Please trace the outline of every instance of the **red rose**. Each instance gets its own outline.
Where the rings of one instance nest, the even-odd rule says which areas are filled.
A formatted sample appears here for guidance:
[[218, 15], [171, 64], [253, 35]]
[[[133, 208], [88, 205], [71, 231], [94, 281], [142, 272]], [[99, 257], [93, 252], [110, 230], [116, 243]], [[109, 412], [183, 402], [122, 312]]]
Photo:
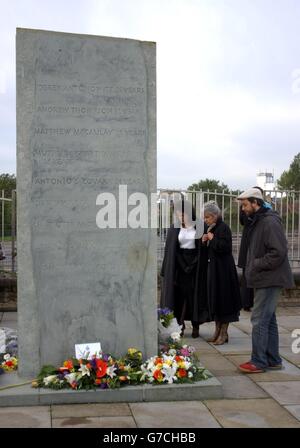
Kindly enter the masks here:
[[177, 375], [179, 378], [183, 378], [187, 376], [187, 371], [184, 369], [178, 369]]

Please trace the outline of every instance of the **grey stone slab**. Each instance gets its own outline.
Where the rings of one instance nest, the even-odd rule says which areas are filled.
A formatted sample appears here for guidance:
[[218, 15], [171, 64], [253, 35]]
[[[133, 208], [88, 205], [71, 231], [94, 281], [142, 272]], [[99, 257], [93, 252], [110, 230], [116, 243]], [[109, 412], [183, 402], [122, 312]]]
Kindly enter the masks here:
[[191, 384], [173, 384], [165, 386], [157, 385], [145, 385], [143, 392], [143, 401], [152, 401], [150, 402], [163, 401], [202, 400], [207, 399], [216, 399], [224, 397], [221, 383], [214, 377], [207, 380], [198, 382]]
[[98, 403], [96, 404], [90, 404], [87, 406], [86, 404], [68, 405], [52, 405], [51, 410], [52, 418], [58, 419], [59, 418], [67, 418], [72, 417], [76, 418], [87, 417], [116, 417], [131, 416], [131, 412], [128, 404], [124, 403]]
[[281, 347], [280, 350], [280, 355], [286, 359], [286, 360], [295, 365], [299, 367], [300, 365], [300, 353], [297, 354], [295, 353], [289, 348], [288, 347], [284, 348]]
[[[214, 333], [215, 325], [211, 326], [209, 326], [206, 324], [200, 326], [200, 336], [205, 340], [211, 337]], [[249, 335], [233, 325], [229, 325], [228, 330], [229, 338], [234, 337], [249, 337]]]
[[204, 403], [208, 408], [212, 414], [224, 428], [300, 428], [300, 423], [285, 409], [278, 404], [275, 400], [261, 398], [263, 399], [229, 400], [207, 401]]
[[[252, 380], [256, 382], [267, 381], [289, 381], [300, 380], [300, 369], [294, 365], [290, 363], [283, 358], [283, 370], [269, 370], [263, 373], [254, 374], [250, 374]], [[242, 363], [249, 361], [249, 355], [235, 356], [230, 355], [226, 357], [238, 367]], [[249, 374], [243, 374], [248, 375]]]
[[277, 401], [282, 405], [300, 405], [300, 378], [299, 381], [287, 381], [289, 382], [282, 381], [264, 382], [258, 383], [263, 389]]
[[269, 395], [259, 387], [249, 378], [245, 376], [239, 375], [233, 376], [218, 376], [218, 380], [221, 382], [225, 399], [242, 399], [265, 398]]
[[298, 315], [296, 316], [278, 316], [277, 318], [278, 324], [286, 329], [290, 330], [299, 329], [300, 327], [300, 316]]
[[195, 401], [181, 402], [179, 407], [177, 402], [169, 402], [163, 403], [131, 403], [130, 406], [135, 420], [139, 428], [218, 428], [220, 426], [216, 420], [201, 402]]
[[0, 428], [51, 428], [50, 406], [32, 406], [30, 407], [11, 407], [8, 409], [0, 408]]
[[237, 354], [248, 353], [250, 354], [252, 350], [252, 343], [250, 338], [241, 337], [229, 337], [229, 342], [222, 345], [214, 345], [217, 351], [223, 354]]
[[215, 376], [219, 379], [219, 376], [224, 376], [231, 375], [229, 376], [238, 375], [242, 372], [238, 372], [236, 366], [219, 353], [217, 352], [213, 354], [211, 353], [200, 353], [200, 357], [199, 359], [202, 364]]
[[[127, 201], [134, 201], [133, 193], [143, 193], [150, 204], [150, 193], [156, 193], [156, 66], [155, 43], [132, 40], [34, 30], [17, 29], [17, 86], [18, 268], [19, 352], [21, 375], [30, 377], [36, 375], [43, 364], [59, 365], [65, 358], [73, 355], [75, 343], [100, 342], [104, 351], [122, 357], [129, 347], [140, 348], [147, 358], [157, 353], [156, 281], [157, 273], [156, 229], [150, 228], [150, 212], [144, 227], [134, 228], [127, 225], [128, 212], [119, 213], [119, 207], [132, 212], [130, 218], [134, 221], [133, 208]], [[108, 193], [111, 207], [116, 207], [116, 228], [99, 228], [100, 217], [105, 203], [103, 195]]]
[[[292, 347], [292, 343], [296, 339], [291, 337], [291, 331], [290, 333], [284, 334], [279, 334], [279, 346], [282, 347], [287, 347], [291, 348]], [[299, 333], [300, 335], [300, 330]]]
[[120, 416], [118, 417], [78, 417], [60, 418], [56, 418], [52, 420], [52, 427], [55, 428], [136, 428], [136, 424], [133, 418], [128, 416]]
[[[2, 322], [3, 326], [7, 326], [6, 325], [6, 322], [13, 322], [13, 321], [17, 322], [18, 314], [17, 312], [5, 312], [3, 313]], [[5, 325], [4, 324], [5, 322]]]
[[21, 406], [34, 406], [40, 404], [38, 390], [31, 387], [31, 385], [24, 385], [26, 386], [21, 386], [13, 388], [9, 388], [4, 390], [0, 390], [0, 410], [2, 407]]
[[300, 421], [300, 405], [291, 405], [289, 406], [285, 406], [285, 410], [286, 409], [296, 418]]

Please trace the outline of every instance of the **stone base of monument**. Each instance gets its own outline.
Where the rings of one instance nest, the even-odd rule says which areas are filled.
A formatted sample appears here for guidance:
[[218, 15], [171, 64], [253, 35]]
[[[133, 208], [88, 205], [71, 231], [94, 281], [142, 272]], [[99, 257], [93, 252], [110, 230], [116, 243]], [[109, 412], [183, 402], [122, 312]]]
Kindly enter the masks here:
[[33, 389], [30, 384], [14, 387], [11, 386], [27, 382], [14, 373], [0, 375], [0, 407], [17, 406], [29, 406], [59, 404], [101, 403], [124, 402], [146, 402], [169, 401], [187, 401], [217, 399], [223, 398], [223, 392], [221, 383], [214, 377], [191, 384], [152, 385], [130, 386], [126, 386], [119, 389], [87, 391], [83, 390], [77, 391], [66, 389], [57, 391], [50, 389]]

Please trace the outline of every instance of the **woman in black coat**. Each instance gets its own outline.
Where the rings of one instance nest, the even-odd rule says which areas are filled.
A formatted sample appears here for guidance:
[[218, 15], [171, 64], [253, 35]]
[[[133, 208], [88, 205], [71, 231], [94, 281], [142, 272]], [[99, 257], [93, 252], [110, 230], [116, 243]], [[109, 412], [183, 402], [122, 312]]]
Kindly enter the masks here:
[[208, 307], [211, 320], [215, 320], [216, 326], [215, 333], [209, 341], [217, 345], [221, 345], [228, 341], [228, 327], [230, 322], [238, 321], [241, 307], [241, 301], [239, 283], [235, 263], [232, 254], [232, 237], [230, 228], [222, 219], [220, 210], [217, 204], [213, 202], [208, 202], [204, 208], [204, 220], [208, 227], [206, 234], [203, 235], [202, 240], [203, 244], [207, 246], [208, 250]]
[[[175, 225], [172, 225], [168, 231], [163, 262], [161, 272], [163, 278], [161, 296], [161, 306], [169, 308], [173, 311], [179, 325], [182, 325], [182, 336], [185, 328], [184, 320], [191, 320], [193, 327], [192, 337], [199, 337], [199, 325], [208, 320], [207, 296], [207, 248], [202, 245], [201, 239], [205, 225], [204, 223], [196, 220], [195, 212], [189, 201], [179, 201], [174, 204], [174, 214], [176, 218]], [[192, 213], [187, 213], [188, 208]]]

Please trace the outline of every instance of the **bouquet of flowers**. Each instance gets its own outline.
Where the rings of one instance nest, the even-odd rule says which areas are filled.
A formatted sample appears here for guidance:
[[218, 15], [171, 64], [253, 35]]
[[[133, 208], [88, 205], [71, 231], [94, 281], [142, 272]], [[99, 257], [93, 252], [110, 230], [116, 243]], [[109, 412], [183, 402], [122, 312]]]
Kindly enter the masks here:
[[5, 354], [3, 357], [4, 361], [1, 364], [1, 368], [2, 368], [4, 372], [11, 372], [15, 370], [17, 370], [18, 362], [17, 358], [9, 354]]
[[56, 389], [70, 388], [75, 389], [91, 389], [102, 388], [100, 389], [116, 388], [126, 384], [134, 384], [140, 380], [141, 372], [139, 372], [139, 368], [142, 362], [142, 356], [141, 352], [135, 349], [129, 349], [124, 358], [117, 360], [109, 354], [102, 354], [98, 357], [94, 356], [90, 360], [86, 359], [80, 359], [72, 358], [65, 361], [61, 367], [57, 368], [50, 366], [44, 366], [38, 376], [38, 379], [32, 383], [32, 387], [46, 387]]
[[177, 383], [190, 383], [206, 379], [210, 377], [204, 368], [198, 367], [189, 356], [178, 355], [176, 349], [172, 349], [167, 352], [163, 353], [159, 356], [153, 357], [148, 360], [141, 366], [142, 374], [141, 380], [153, 384], [161, 384], [166, 383], [170, 384]]
[[159, 343], [162, 344], [167, 342], [178, 341], [180, 340], [181, 326], [177, 322], [172, 311], [167, 308], [158, 308], [158, 331]]

